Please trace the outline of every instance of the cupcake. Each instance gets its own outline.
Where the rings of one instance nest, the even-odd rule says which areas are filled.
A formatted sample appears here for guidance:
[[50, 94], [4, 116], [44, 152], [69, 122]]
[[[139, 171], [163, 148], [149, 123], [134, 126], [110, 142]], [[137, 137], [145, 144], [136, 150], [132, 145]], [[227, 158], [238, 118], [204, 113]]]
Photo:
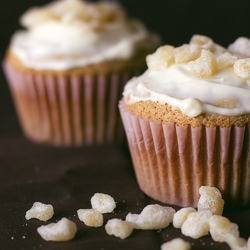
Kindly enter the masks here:
[[130, 77], [142, 73], [146, 68], [145, 57], [159, 46], [160, 40], [158, 36], [148, 31], [140, 21], [128, 18], [122, 7], [113, 2], [104, 2], [92, 3], [79, 0], [59, 0], [42, 7], [30, 8], [20, 19], [20, 23], [26, 29], [15, 32], [11, 39], [4, 62], [4, 67], [22, 129], [25, 135], [32, 140], [39, 143], [46, 143], [58, 145], [78, 145], [112, 143], [122, 140], [123, 130], [118, 111], [117, 104], [122, 92], [125, 83]]
[[250, 39], [241, 37], [227, 48], [218, 45], [211, 38], [200, 35], [194, 35], [188, 44], [177, 47], [166, 45], [158, 48], [155, 53], [148, 55], [146, 59], [148, 68], [142, 75], [132, 78], [125, 86], [123, 97], [119, 103], [119, 107], [129, 146], [137, 180], [142, 191], [152, 198], [165, 203], [181, 206], [197, 206], [200, 186], [213, 186], [219, 189], [230, 206], [242, 206], [250, 204], [250, 89], [250, 57]]

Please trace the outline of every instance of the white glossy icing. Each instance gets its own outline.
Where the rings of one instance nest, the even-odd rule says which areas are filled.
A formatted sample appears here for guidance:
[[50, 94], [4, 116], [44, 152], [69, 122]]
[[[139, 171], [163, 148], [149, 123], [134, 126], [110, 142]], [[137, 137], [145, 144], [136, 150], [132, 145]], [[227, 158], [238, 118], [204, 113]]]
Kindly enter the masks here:
[[115, 59], [127, 59], [132, 57], [138, 50], [142, 49], [153, 48], [159, 45], [159, 37], [154, 34], [148, 32], [141, 22], [134, 20], [128, 20], [125, 16], [125, 14], [121, 8], [115, 4], [110, 3], [100, 7], [105, 8], [105, 12], [112, 17], [119, 14], [113, 21], [101, 21], [100, 14], [104, 12], [99, 10], [100, 5], [91, 3], [87, 3], [80, 0], [61, 0], [40, 8], [36, 8], [29, 11], [22, 16], [21, 21], [24, 26], [28, 28], [28, 30], [17, 31], [13, 36], [11, 42], [11, 49], [16, 56], [27, 66], [39, 70], [47, 69], [56, 70], [63, 70], [102, 62], [106, 60]]

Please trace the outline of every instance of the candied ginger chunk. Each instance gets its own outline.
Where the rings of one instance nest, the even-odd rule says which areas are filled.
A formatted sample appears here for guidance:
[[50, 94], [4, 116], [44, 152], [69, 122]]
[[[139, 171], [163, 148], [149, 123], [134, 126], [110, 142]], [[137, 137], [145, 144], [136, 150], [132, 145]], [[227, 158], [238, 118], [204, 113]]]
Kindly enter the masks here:
[[174, 47], [169, 45], [165, 45], [158, 48], [155, 53], [151, 54], [146, 57], [146, 60], [148, 68], [154, 71], [160, 71], [165, 69], [174, 63]]
[[191, 244], [189, 242], [182, 240], [184, 239], [178, 238], [176, 238], [172, 240], [164, 243], [161, 246], [161, 250], [190, 250], [191, 248]]
[[198, 58], [201, 54], [201, 50], [202, 50], [200, 46], [196, 44], [185, 44], [181, 46], [174, 49], [174, 53], [175, 63], [179, 64], [184, 63], [188, 63], [186, 62], [192, 61]]
[[229, 246], [231, 250], [249, 250], [248, 244], [246, 240], [243, 238], [237, 237], [233, 235], [227, 234], [226, 237], [225, 241]]
[[222, 198], [221, 192], [220, 192], [218, 188], [214, 187], [206, 186], [201, 186], [199, 189], [199, 193], [201, 196], [204, 195], [208, 195], [218, 198]]
[[234, 65], [234, 64], [237, 59], [237, 58], [238, 57], [234, 56], [228, 52], [226, 52], [222, 54], [217, 57], [217, 68], [218, 70], [226, 68]]
[[242, 55], [245, 57], [250, 57], [250, 39], [246, 37], [240, 37], [236, 39], [234, 43], [233, 43], [228, 46], [228, 50], [232, 53]]
[[153, 205], [148, 205], [144, 208], [140, 214], [133, 214], [129, 213], [126, 217], [126, 221], [130, 222], [135, 229], [151, 230], [156, 229], [162, 229], [168, 227], [169, 225], [173, 220], [173, 216], [175, 212], [174, 208], [169, 207], [161, 206], [157, 204]]
[[250, 58], [246, 58], [244, 59], [240, 59], [236, 60], [236, 62], [234, 64], [234, 73], [240, 78], [246, 80], [250, 80]]
[[230, 220], [225, 217], [217, 215], [213, 215], [209, 220], [210, 230], [211, 237], [212, 237], [214, 241], [223, 242], [225, 242], [226, 238], [227, 233], [236, 237], [239, 237], [239, 234], [238, 225], [234, 223], [231, 223]]
[[77, 210], [78, 218], [82, 221], [83, 221], [85, 225], [92, 227], [101, 227], [103, 224], [103, 217], [102, 213], [93, 209], [79, 209]]
[[216, 187], [202, 186], [199, 190], [200, 196], [197, 207], [198, 207], [198, 211], [209, 210], [214, 215], [222, 215], [224, 206], [224, 200], [220, 197], [222, 197], [220, 192]]
[[59, 16], [54, 13], [50, 10], [45, 8], [41, 8], [35, 7], [29, 10], [23, 15], [21, 16], [20, 21], [22, 25], [23, 26], [27, 28], [32, 28], [43, 24], [49, 21], [58, 20], [59, 20]]
[[195, 209], [191, 207], [186, 207], [188, 208], [183, 208], [176, 212], [173, 217], [173, 226], [176, 228], [181, 228], [183, 224], [189, 215], [190, 214], [196, 212], [196, 210]]
[[199, 78], [208, 78], [214, 75], [216, 71], [217, 65], [216, 59], [213, 53], [208, 50], [205, 50], [203, 49], [199, 58], [194, 61], [190, 61], [189, 63], [191, 67], [191, 73], [195, 76]]
[[182, 234], [183, 234], [192, 238], [197, 239], [209, 233], [209, 219], [212, 215], [212, 213], [210, 211], [206, 210], [202, 211], [193, 213], [190, 213], [185, 221], [182, 226], [181, 229]]
[[115, 219], [110, 219], [105, 226], [105, 230], [108, 235], [113, 235], [122, 239], [124, 239], [128, 237], [132, 234], [133, 230], [133, 228], [129, 222], [121, 220], [122, 219], [113, 218]]
[[51, 224], [41, 226], [37, 228], [37, 231], [42, 238], [47, 241], [68, 241], [74, 238], [75, 235], [77, 230], [76, 224], [70, 220], [66, 218], [62, 218], [61, 220], [56, 223], [49, 223]]
[[116, 208], [116, 204], [113, 198], [109, 195], [101, 193], [95, 193], [93, 197], [92, 195], [91, 202], [92, 208], [102, 213], [111, 213]]
[[190, 44], [196, 44], [200, 46], [204, 49], [209, 49], [209, 50], [213, 49], [214, 43], [212, 39], [206, 36], [202, 35], [193, 35], [190, 41]]
[[48, 204], [44, 204], [40, 202], [34, 202], [32, 208], [27, 211], [25, 215], [25, 218], [28, 220], [32, 219], [30, 218], [35, 218], [40, 220], [42, 221], [46, 221], [50, 219], [54, 214], [54, 210], [52, 205]]

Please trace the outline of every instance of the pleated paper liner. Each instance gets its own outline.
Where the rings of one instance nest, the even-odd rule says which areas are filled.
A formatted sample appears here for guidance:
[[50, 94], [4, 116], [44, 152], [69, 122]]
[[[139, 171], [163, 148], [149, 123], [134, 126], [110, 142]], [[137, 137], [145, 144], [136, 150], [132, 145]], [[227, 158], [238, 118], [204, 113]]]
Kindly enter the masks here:
[[57, 145], [79, 145], [102, 144], [118, 142], [122, 142], [125, 138], [124, 131], [117, 106], [123, 90], [124, 85], [130, 77], [139, 72], [125, 72], [121, 74], [100, 75], [79, 77], [77, 76], [56, 76], [41, 74], [34, 74], [18, 71], [5, 61], [4, 68], [8, 80], [15, 105], [24, 134], [29, 138], [37, 142], [44, 142]]
[[222, 127], [207, 128], [203, 126], [197, 128], [193, 128], [189, 125], [179, 126], [173, 123], [169, 124], [165, 124], [160, 121], [154, 121], [135, 115], [125, 105], [122, 99], [119, 104], [120, 111], [128, 142], [134, 167], [137, 180], [142, 191], [149, 196], [161, 202], [185, 207], [190, 206], [196, 207], [199, 199], [199, 191], [200, 186], [210, 186], [217, 187], [222, 192], [223, 198], [228, 206], [244, 206], [250, 204], [250, 126], [240, 127], [220, 128]]

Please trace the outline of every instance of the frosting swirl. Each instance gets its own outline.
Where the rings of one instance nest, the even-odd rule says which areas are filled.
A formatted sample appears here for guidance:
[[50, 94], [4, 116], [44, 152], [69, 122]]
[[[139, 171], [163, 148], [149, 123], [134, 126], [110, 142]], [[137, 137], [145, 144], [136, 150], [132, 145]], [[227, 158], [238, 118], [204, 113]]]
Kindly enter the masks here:
[[[227, 49], [219, 47], [215, 43], [213, 49], [209, 49], [214, 52], [206, 56], [212, 56], [203, 58], [203, 48], [200, 48], [202, 52], [198, 55], [196, 59], [188, 60], [187, 62], [175, 63], [178, 57], [178, 53], [175, 54], [175, 49], [168, 46], [165, 50], [166, 54], [164, 55], [164, 51], [156, 52], [152, 55], [148, 56], [147, 61], [149, 68], [145, 73], [138, 77], [131, 79], [126, 85], [123, 94], [128, 105], [141, 101], [151, 100], [163, 104], [168, 104], [179, 109], [185, 114], [190, 117], [195, 117], [201, 114], [216, 114], [232, 116], [250, 113], [250, 88], [249, 79], [240, 77], [244, 75], [242, 71], [250, 72], [250, 62], [248, 58], [244, 59], [239, 59], [234, 55], [229, 53]], [[198, 62], [198, 67], [202, 68], [202, 76], [192, 71], [197, 69], [192, 64]], [[210, 75], [204, 74], [205, 68]], [[166, 59], [170, 65], [166, 66]], [[213, 74], [210, 67], [214, 67]], [[205, 60], [206, 66], [202, 67]], [[240, 70], [237, 71], [238, 63]], [[250, 39], [248, 41], [250, 46]], [[171, 51], [173, 52], [171, 57]]]
[[133, 57], [135, 53], [142, 49], [151, 49], [159, 45], [159, 36], [148, 32], [141, 22], [137, 20], [129, 20], [125, 14], [124, 10], [117, 4], [109, 2], [89, 3], [79, 0], [59, 0], [43, 7], [36, 7], [29, 10], [21, 17], [21, 24], [28, 29], [26, 30], [17, 31], [12, 37], [10, 46], [13, 53], [27, 66], [39, 70], [47, 69], [58, 70], [63, 70], [102, 62], [106, 60], [119, 59], [127, 59]]

